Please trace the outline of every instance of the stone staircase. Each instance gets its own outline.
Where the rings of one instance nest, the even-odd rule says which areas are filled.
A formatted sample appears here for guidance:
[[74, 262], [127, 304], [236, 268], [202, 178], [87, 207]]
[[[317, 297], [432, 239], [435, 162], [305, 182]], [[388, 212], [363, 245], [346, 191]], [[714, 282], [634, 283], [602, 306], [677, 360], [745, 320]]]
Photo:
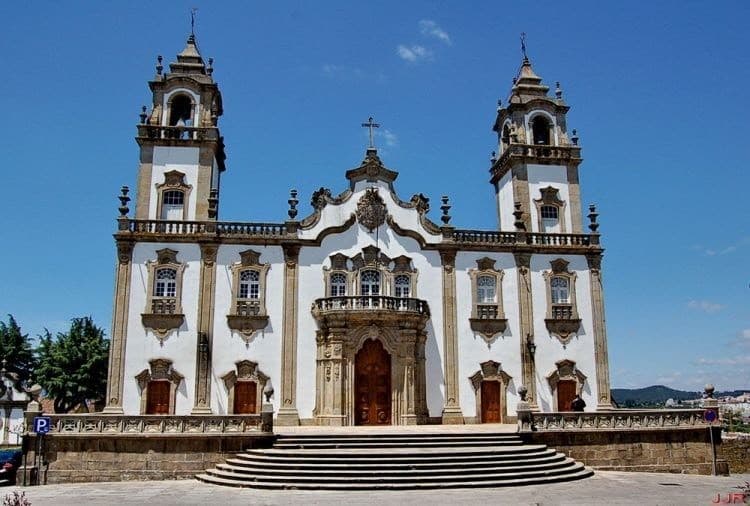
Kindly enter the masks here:
[[511, 486], [569, 481], [591, 476], [593, 472], [581, 464], [543, 445], [526, 445], [515, 433], [476, 433], [466, 430], [459, 433], [313, 434], [279, 435], [272, 448], [249, 450], [197, 476], [200, 481], [219, 485], [268, 489], [360, 490], [384, 489], [425, 489]]

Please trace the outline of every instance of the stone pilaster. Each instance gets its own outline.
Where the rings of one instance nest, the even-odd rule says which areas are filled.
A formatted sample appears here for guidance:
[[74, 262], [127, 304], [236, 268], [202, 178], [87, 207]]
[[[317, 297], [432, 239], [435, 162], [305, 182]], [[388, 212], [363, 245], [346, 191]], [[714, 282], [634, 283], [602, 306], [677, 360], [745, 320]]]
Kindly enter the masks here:
[[528, 179], [528, 170], [526, 165], [518, 165], [512, 169], [512, 180], [513, 198], [515, 202], [520, 202], [523, 213], [522, 221], [523, 220], [527, 231], [533, 231], [531, 220], [530, 206], [532, 205], [531, 200]]
[[444, 339], [443, 343], [445, 383], [445, 403], [442, 415], [442, 424], [464, 424], [464, 419], [460, 408], [458, 382], [458, 353], [456, 297], [456, 290], [455, 267], [456, 250], [440, 250], [442, 269], [443, 331]]
[[589, 254], [587, 258], [589, 268], [593, 326], [597, 389], [598, 393], [597, 409], [608, 409], [612, 408], [606, 329], [603, 296], [603, 287], [601, 271], [601, 254]]
[[214, 243], [200, 243], [201, 256], [200, 287], [196, 328], [196, 376], [194, 404], [191, 414], [211, 414], [210, 398], [211, 394], [211, 373], [212, 365], [211, 360], [213, 336], [214, 306], [216, 278], [216, 260], [218, 249], [218, 245]]
[[582, 219], [581, 202], [578, 169], [578, 165], [567, 165], [567, 171], [568, 191], [569, 197], [571, 222], [571, 232], [575, 234], [582, 234]]
[[117, 248], [118, 260], [116, 268], [115, 285], [113, 308], [113, 315], [109, 356], [106, 405], [104, 412], [108, 414], [123, 414], [123, 402], [124, 368], [130, 293], [130, 285], [132, 266], [132, 258], [134, 243], [130, 241], [117, 240]]
[[317, 378], [316, 391], [316, 421], [318, 425], [333, 426], [344, 426], [347, 416], [344, 395], [344, 369], [345, 365], [343, 348], [346, 332], [346, 328], [332, 328], [327, 331], [320, 331], [317, 340], [317, 355], [316, 374]]
[[530, 263], [532, 254], [528, 252], [515, 252], [514, 256], [517, 269], [517, 276], [519, 307], [520, 339], [520, 348], [522, 371], [522, 383], [527, 389], [527, 400], [532, 410], [538, 410], [536, 395], [535, 363], [534, 358], [527, 343], [534, 343], [534, 329]]
[[298, 263], [300, 246], [295, 244], [284, 244], [283, 249], [285, 262], [284, 273], [284, 284], [282, 336], [281, 366], [282, 370], [281, 383], [281, 403], [277, 417], [277, 425], [299, 425], [299, 417], [296, 405], [297, 351], [298, 299], [298, 282], [299, 274]]

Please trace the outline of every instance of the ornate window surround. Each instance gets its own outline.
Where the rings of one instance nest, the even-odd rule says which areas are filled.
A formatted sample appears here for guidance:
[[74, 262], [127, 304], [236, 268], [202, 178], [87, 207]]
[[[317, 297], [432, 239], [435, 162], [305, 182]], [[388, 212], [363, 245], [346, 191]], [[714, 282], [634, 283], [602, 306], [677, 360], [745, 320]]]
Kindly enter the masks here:
[[409, 298], [417, 298], [417, 287], [418, 271], [411, 266], [411, 258], [402, 255], [392, 259], [381, 253], [376, 246], [371, 245], [363, 248], [361, 252], [351, 258], [341, 253], [337, 253], [329, 257], [331, 263], [330, 267], [323, 267], [325, 292], [326, 297], [331, 297], [331, 275], [335, 273], [342, 273], [347, 277], [346, 292], [347, 296], [361, 296], [361, 277], [363, 272], [377, 270], [380, 275], [380, 281], [379, 296], [395, 296], [395, 277], [401, 275], [407, 275], [410, 281], [409, 292]]
[[[495, 268], [496, 260], [485, 257], [476, 260], [477, 269], [469, 269], [468, 274], [471, 280], [472, 313], [469, 320], [471, 329], [481, 335], [488, 345], [492, 342], [497, 334], [503, 334], [507, 327], [507, 320], [504, 313], [503, 302], [502, 282], [504, 275], [504, 271]], [[478, 300], [478, 280], [486, 275], [495, 279], [495, 294], [496, 300], [494, 304], [483, 303]]]
[[524, 119], [527, 144], [533, 145], [533, 130], [532, 126], [535, 119], [539, 116], [543, 116], [548, 123], [549, 131], [549, 138], [550, 142], [549, 146], [559, 146], [559, 139], [557, 131], [557, 122], [555, 116], [547, 111], [540, 109], [535, 109], [526, 115]]
[[502, 407], [500, 423], [508, 423], [507, 402], [507, 389], [512, 378], [502, 368], [501, 363], [489, 360], [480, 364], [480, 369], [469, 378], [475, 391], [477, 423], [482, 423], [481, 416], [482, 405], [481, 392], [482, 381], [496, 381], [500, 383], [500, 402]]
[[557, 403], [557, 385], [560, 381], [569, 380], [576, 382], [576, 393], [580, 395], [587, 378], [581, 371], [577, 369], [575, 361], [566, 359], [555, 362], [556, 368], [551, 373], [547, 375], [547, 379], [552, 395], [553, 411], [559, 411]]
[[548, 186], [540, 189], [541, 198], [534, 200], [537, 216], [537, 225], [539, 232], [543, 232], [542, 206], [552, 206], [557, 208], [558, 212], [558, 221], [560, 229], [560, 233], [566, 233], [566, 222], [565, 218], [566, 202], [559, 198], [559, 189], [551, 186]]
[[331, 297], [331, 276], [335, 273], [343, 274], [346, 278], [346, 287], [345, 291], [347, 296], [352, 294], [353, 280], [352, 272], [349, 269], [347, 263], [348, 257], [339, 252], [329, 257], [331, 263], [331, 267], [323, 267], [324, 275], [324, 279], [325, 293], [327, 297]]
[[164, 182], [156, 184], [157, 198], [158, 203], [156, 217], [157, 219], [161, 219], [163, 207], [164, 194], [169, 191], [181, 191], [184, 197], [183, 204], [183, 212], [182, 221], [187, 219], [190, 195], [193, 186], [187, 184], [185, 180], [185, 174], [176, 170], [172, 170], [164, 173]]
[[[177, 257], [178, 251], [167, 248], [156, 251], [157, 260], [147, 261], [148, 277], [147, 305], [141, 316], [144, 327], [151, 329], [162, 345], [172, 330], [179, 329], [184, 322], [184, 316], [181, 305], [183, 278], [184, 271], [186, 264], [178, 261]], [[158, 297], [154, 295], [157, 269], [170, 268], [176, 270], [176, 288], [175, 297]]]
[[269, 377], [259, 370], [257, 362], [247, 360], [235, 361], [235, 368], [221, 377], [227, 391], [227, 414], [234, 414], [234, 404], [235, 386], [238, 382], [247, 381], [254, 381], [257, 387], [256, 398], [256, 408], [255, 413], [261, 413], [263, 395], [262, 394]]
[[163, 126], [169, 126], [171, 121], [172, 105], [174, 99], [183, 96], [187, 97], [191, 103], [191, 114], [190, 118], [192, 122], [192, 126], [200, 126], [196, 124], [196, 119], [199, 115], [200, 111], [200, 96], [191, 90], [184, 88], [176, 88], [167, 93], [164, 98], [165, 105], [163, 117]]
[[185, 376], [174, 370], [172, 360], [161, 358], [149, 360], [149, 367], [140, 372], [135, 378], [141, 391], [140, 414], [146, 414], [148, 393], [148, 386], [151, 381], [158, 380], [166, 380], [170, 382], [169, 415], [174, 415], [176, 404], [176, 391]]
[[[568, 270], [569, 262], [563, 259], [551, 260], [551, 270], [543, 272], [546, 289], [547, 308], [545, 320], [545, 324], [550, 334], [555, 335], [563, 345], [567, 345], [572, 338], [573, 334], [577, 333], [580, 327], [581, 320], [578, 313], [577, 309], [575, 285], [577, 274]], [[566, 304], [552, 304], [552, 293], [551, 280], [556, 277], [560, 277], [565, 278], [568, 282], [570, 303]]]
[[[240, 261], [233, 264], [230, 268], [232, 275], [232, 295], [230, 311], [227, 317], [227, 324], [230, 329], [239, 332], [248, 346], [254, 334], [267, 326], [269, 319], [266, 307], [267, 274], [271, 264], [260, 262], [260, 253], [251, 249], [239, 253]], [[239, 299], [240, 277], [241, 273], [249, 270], [257, 271], [259, 278], [259, 288], [258, 299]]]

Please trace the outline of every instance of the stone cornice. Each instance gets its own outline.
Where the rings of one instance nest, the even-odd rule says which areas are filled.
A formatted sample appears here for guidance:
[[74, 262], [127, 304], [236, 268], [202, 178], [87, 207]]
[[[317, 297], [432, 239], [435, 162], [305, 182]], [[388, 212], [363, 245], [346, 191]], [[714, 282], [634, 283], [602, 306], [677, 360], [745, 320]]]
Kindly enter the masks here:
[[493, 185], [502, 178], [513, 166], [523, 164], [557, 165], [568, 166], [578, 166], [583, 160], [581, 157], [581, 147], [573, 145], [567, 146], [533, 145], [517, 143], [515, 144], [510, 144], [507, 149], [503, 152], [493, 164], [490, 170], [491, 177], [490, 181]]

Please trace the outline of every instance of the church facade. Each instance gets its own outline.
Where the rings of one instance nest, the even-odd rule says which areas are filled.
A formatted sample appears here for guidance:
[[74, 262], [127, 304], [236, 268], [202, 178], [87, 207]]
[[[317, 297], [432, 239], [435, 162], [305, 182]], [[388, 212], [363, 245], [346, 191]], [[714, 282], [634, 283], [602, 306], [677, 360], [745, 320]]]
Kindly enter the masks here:
[[469, 230], [452, 227], [447, 197], [440, 199], [441, 224], [429, 220], [430, 199], [421, 194], [402, 199], [396, 190], [397, 173], [387, 168], [371, 143], [361, 163], [347, 171], [340, 191], [321, 188], [312, 195], [312, 215], [298, 216], [299, 195], [290, 191], [288, 216], [276, 223], [228, 222], [219, 219], [220, 185], [225, 167], [224, 143], [217, 123], [223, 112], [220, 89], [213, 78], [212, 60], [203, 61], [193, 35], [166, 72], [159, 57], [154, 79], [149, 82], [154, 106], [143, 110], [136, 139], [141, 151], [133, 217], [129, 190], [123, 187], [116, 239], [117, 260], [106, 413], [117, 414], [242, 414], [259, 412], [263, 391], [273, 389], [277, 424], [358, 425], [407, 425], [427, 423], [493, 423], [513, 421], [522, 385], [534, 411], [565, 411], [579, 393], [590, 410], [611, 408], [601, 269], [602, 252], [595, 208], [590, 208], [585, 232], [579, 186], [580, 146], [565, 124], [568, 108], [559, 88], [551, 94], [525, 57], [506, 104], [498, 107], [494, 127], [499, 143], [488, 176], [497, 196], [498, 230]]

